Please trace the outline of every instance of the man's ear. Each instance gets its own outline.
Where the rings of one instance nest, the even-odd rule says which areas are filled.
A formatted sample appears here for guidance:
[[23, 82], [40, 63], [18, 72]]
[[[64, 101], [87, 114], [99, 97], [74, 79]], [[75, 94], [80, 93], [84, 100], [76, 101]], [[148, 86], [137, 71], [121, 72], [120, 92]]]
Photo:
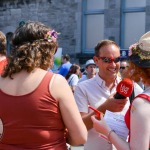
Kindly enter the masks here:
[[94, 56], [93, 59], [97, 66], [98, 66], [98, 57], [96, 56]]

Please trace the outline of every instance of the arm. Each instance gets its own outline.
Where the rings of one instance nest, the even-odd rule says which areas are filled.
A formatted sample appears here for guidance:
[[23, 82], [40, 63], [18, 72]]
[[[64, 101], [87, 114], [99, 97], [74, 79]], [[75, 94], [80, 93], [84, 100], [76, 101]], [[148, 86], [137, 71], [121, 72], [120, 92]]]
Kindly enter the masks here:
[[[91, 116], [95, 113], [93, 112], [89, 112], [88, 110], [88, 106], [89, 102], [88, 102], [86, 94], [82, 89], [82, 86], [81, 88], [79, 84], [76, 88], [74, 95], [78, 106], [79, 108], [80, 113], [85, 124], [87, 128], [88, 131], [89, 129], [93, 128], [93, 124], [91, 120]], [[124, 107], [127, 101], [127, 99], [121, 100], [117, 100], [113, 98], [113, 95], [109, 97], [104, 103], [100, 105], [97, 109], [98, 110], [103, 113], [105, 113], [106, 110], [109, 110], [113, 112], [120, 112]], [[83, 108], [85, 109], [82, 109]]]
[[[115, 132], [111, 132], [109, 136], [109, 140], [113, 143], [116, 148], [120, 150], [148, 150], [150, 139], [149, 140], [150, 134], [150, 130], [149, 126], [150, 122], [150, 117], [149, 119], [150, 113], [149, 108], [144, 103], [145, 102], [138, 102], [141, 100], [137, 100], [133, 102], [133, 108], [131, 111], [131, 134], [130, 132], [131, 138], [130, 143], [128, 143], [120, 138]], [[103, 118], [101, 121], [99, 121], [93, 116], [92, 115], [93, 126], [97, 131], [107, 136], [111, 129], [110, 128], [107, 124]], [[145, 106], [146, 107], [142, 106], [143, 105], [145, 105]]]
[[[105, 102], [96, 109], [103, 113], [105, 113], [106, 110], [109, 110], [113, 112], [119, 112], [123, 109], [125, 104], [126, 104], [126, 100], [115, 100], [112, 98], [113, 99], [109, 98], [111, 99], [107, 99], [106, 102]], [[88, 113], [84, 113], [82, 112], [80, 113], [85, 124], [87, 128], [88, 131], [89, 129], [93, 128], [93, 122], [91, 120], [91, 116], [95, 114], [94, 112]]]
[[53, 82], [51, 86], [50, 87], [52, 95], [59, 101], [59, 105], [63, 120], [65, 125], [66, 125], [68, 132], [68, 140], [71, 145], [76, 145], [83, 144], [86, 142], [87, 138], [87, 131], [85, 126], [83, 122], [81, 117], [74, 99], [74, 97], [70, 88], [65, 78], [59, 75], [56, 75], [53, 80]]
[[83, 90], [81, 86], [79, 85], [77, 85], [74, 93], [74, 96], [78, 107], [84, 123], [87, 129], [88, 130], [94, 127], [93, 126], [91, 119], [91, 116], [95, 114], [93, 113], [95, 112], [89, 113], [88, 106], [89, 103], [87, 99], [88, 99], [85, 92]]
[[136, 98], [133, 102], [131, 112], [131, 124], [130, 122], [131, 128], [131, 136], [130, 145], [131, 149], [143, 150], [147, 150], [149, 148], [150, 140], [150, 126], [149, 128], [150, 122], [150, 104], [147, 100], [140, 98]]
[[118, 112], [122, 111], [124, 107], [127, 102], [127, 98], [125, 99], [116, 99], [118, 100], [114, 99], [114, 96], [113, 98], [114, 95], [110, 95], [112, 96], [108, 97], [108, 99], [101, 105], [97, 108], [99, 111], [105, 114], [105, 111], [108, 110], [114, 112]]

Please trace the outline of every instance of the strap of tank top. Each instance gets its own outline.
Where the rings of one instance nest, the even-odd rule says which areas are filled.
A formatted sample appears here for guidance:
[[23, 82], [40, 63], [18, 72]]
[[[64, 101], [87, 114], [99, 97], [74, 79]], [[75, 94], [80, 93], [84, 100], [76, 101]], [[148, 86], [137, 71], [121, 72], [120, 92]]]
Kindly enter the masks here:
[[45, 90], [49, 89], [49, 84], [54, 74], [54, 73], [51, 72], [47, 72], [43, 79], [38, 88], [40, 89], [47, 88]]
[[140, 97], [145, 99], [149, 101], [150, 101], [150, 96], [149, 96], [145, 94], [140, 94], [136, 96], [133, 100], [132, 103], [135, 99], [135, 98]]

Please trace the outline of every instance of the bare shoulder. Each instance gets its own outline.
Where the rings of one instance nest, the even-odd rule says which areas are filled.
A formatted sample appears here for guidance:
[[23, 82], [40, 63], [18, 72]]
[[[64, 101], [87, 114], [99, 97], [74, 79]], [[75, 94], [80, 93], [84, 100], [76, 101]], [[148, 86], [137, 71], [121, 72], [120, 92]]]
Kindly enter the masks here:
[[150, 108], [149, 110], [150, 106], [150, 101], [147, 100], [143, 98], [138, 98], [140, 97], [137, 98], [133, 101], [131, 109], [133, 114], [133, 112], [135, 112], [139, 113], [137, 114], [143, 116], [144, 118], [150, 115]]
[[150, 105], [150, 101], [147, 100], [143, 98], [139, 97], [138, 97], [133, 101], [133, 105], [135, 105], [135, 106], [140, 108], [144, 106], [144, 105], [147, 106], [145, 105]]
[[64, 84], [62, 83], [67, 83], [67, 81], [62, 75], [58, 74], [54, 74], [53, 77], [53, 83], [59, 85]]
[[62, 99], [60, 98], [64, 97], [64, 95], [68, 94], [68, 96], [71, 92], [71, 89], [69, 85], [68, 84], [67, 80], [62, 76], [58, 74], [54, 74], [52, 81], [50, 84], [50, 89], [51, 93], [53, 96], [54, 97], [57, 99]]

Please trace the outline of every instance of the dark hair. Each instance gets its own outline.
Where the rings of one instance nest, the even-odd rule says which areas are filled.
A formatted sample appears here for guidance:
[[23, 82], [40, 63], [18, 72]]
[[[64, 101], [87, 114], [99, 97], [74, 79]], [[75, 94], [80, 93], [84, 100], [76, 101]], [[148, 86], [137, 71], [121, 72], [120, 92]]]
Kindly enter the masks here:
[[23, 25], [17, 28], [12, 38], [12, 43], [14, 48], [12, 51], [12, 53], [8, 59], [8, 63], [2, 75], [2, 77], [7, 77], [8, 75], [11, 79], [12, 77], [12, 75], [19, 72], [23, 70], [25, 70], [28, 72], [30, 72], [36, 68], [40, 68], [46, 70], [50, 67], [51, 67], [51, 61], [58, 46], [58, 43], [53, 41], [49, 42], [48, 39], [45, 38], [47, 33], [47, 32], [52, 30], [51, 28], [45, 25], [40, 22], [29, 21]]
[[4, 33], [0, 31], [0, 54], [2, 55], [6, 55], [6, 37]]
[[109, 40], [105, 39], [107, 40], [103, 40], [99, 42], [98, 43], [95, 48], [95, 56], [97, 56], [98, 58], [99, 54], [100, 51], [99, 51], [101, 47], [110, 45], [114, 45], [118, 47], [119, 48], [120, 48], [117, 43], [111, 40]]
[[68, 54], [64, 54], [66, 55], [63, 55], [63, 59], [67, 59], [65, 60], [70, 61], [70, 56]]
[[72, 74], [76, 74], [78, 68], [79, 70], [80, 66], [76, 64], [73, 64], [70, 68], [68, 74], [66, 75], [66, 79], [67, 81]]

